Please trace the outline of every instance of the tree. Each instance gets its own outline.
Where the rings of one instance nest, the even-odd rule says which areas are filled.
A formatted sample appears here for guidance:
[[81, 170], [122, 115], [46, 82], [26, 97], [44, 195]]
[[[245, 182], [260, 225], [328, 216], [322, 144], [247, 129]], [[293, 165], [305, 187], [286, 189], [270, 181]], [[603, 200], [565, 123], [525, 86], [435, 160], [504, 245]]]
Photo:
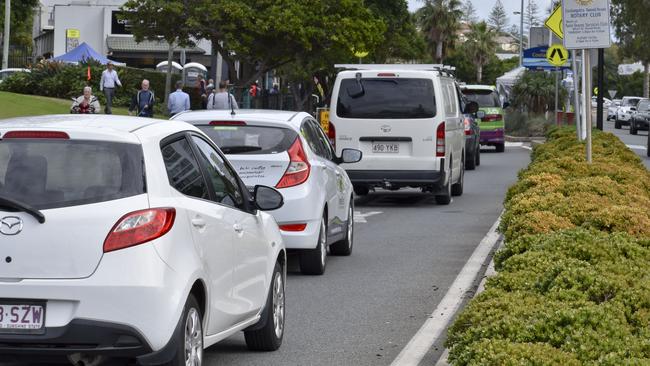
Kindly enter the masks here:
[[467, 36], [467, 40], [464, 45], [467, 54], [476, 66], [476, 79], [478, 83], [482, 83], [483, 67], [488, 63], [490, 55], [494, 54], [497, 44], [495, 40], [496, 34], [495, 30], [489, 27], [485, 21], [473, 24], [470, 27], [470, 31]]
[[539, 8], [535, 1], [536, 0], [529, 0], [525, 11], [524, 18], [524, 25], [529, 31], [531, 27], [535, 27], [540, 25], [540, 21], [538, 13], [539, 12]]
[[377, 18], [381, 19], [386, 24], [386, 29], [383, 35], [384, 39], [382, 46], [377, 49], [367, 57], [377, 63], [384, 63], [390, 60], [417, 60], [423, 58], [425, 54], [426, 46], [425, 41], [421, 34], [417, 31], [414, 20], [408, 10], [408, 5], [406, 0], [366, 0], [365, 4]]
[[188, 18], [189, 0], [176, 0], [172, 1], [162, 0], [129, 0], [121, 7], [124, 11], [123, 16], [132, 25], [132, 32], [137, 42], [145, 40], [159, 41], [164, 40], [168, 45], [168, 70], [166, 80], [164, 101], [166, 106], [171, 87], [171, 83], [173, 52], [176, 46], [184, 46], [192, 44], [190, 39], [189, 30], [186, 23], [182, 20]]
[[640, 60], [644, 66], [643, 96], [648, 98], [650, 89], [650, 46], [647, 42], [650, 37], [650, 11], [650, 7], [647, 0], [612, 0], [611, 5], [613, 22], [616, 35], [620, 42], [620, 49], [623, 55], [634, 60]]
[[501, 0], [497, 0], [489, 15], [488, 20], [488, 24], [495, 29], [498, 34], [502, 33], [508, 25], [508, 17], [504, 7]]
[[[32, 46], [32, 25], [34, 12], [34, 8], [39, 4], [39, 0], [25, 0], [15, 1], [15, 0], [11, 2], [10, 39], [10, 43], [17, 44], [24, 46]], [[4, 20], [5, 0], [0, 0], [0, 43], [3, 38], [4, 26]]]
[[[555, 100], [555, 75], [538, 71], [527, 71], [521, 76], [513, 87], [511, 99], [514, 107], [536, 114], [542, 114], [548, 110]], [[561, 101], [566, 99], [566, 89], [560, 87], [559, 100]]]
[[459, 0], [424, 0], [424, 6], [416, 12], [416, 18], [421, 30], [425, 33], [430, 45], [432, 52], [433, 59], [438, 63], [442, 64], [445, 56], [445, 50], [453, 46], [453, 42], [460, 24], [459, 22], [462, 15], [461, 4]]
[[469, 24], [478, 22], [478, 18], [476, 10], [472, 2], [472, 0], [466, 0], [462, 7], [462, 11], [463, 15], [462, 14], [461, 20]]

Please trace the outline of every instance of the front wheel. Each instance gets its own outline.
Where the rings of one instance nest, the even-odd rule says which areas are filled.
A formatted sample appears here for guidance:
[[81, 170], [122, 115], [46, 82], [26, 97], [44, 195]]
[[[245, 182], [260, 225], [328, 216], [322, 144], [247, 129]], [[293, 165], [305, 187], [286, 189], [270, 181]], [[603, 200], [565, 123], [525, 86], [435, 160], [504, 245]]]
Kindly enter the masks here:
[[621, 129], [621, 121], [617, 119], [616, 117], [615, 122], [614, 128], [617, 129]]
[[629, 131], [631, 135], [637, 135], [637, 131], [638, 131], [636, 126], [635, 121], [630, 121], [630, 127]]
[[505, 144], [503, 143], [499, 143], [495, 145], [496, 149], [496, 152], [501, 153], [503, 153], [505, 150]]
[[342, 240], [331, 245], [330, 248], [330, 253], [334, 255], [341, 256], [348, 256], [352, 254], [353, 245], [354, 227], [354, 210], [353, 197], [351, 199], [348, 211], [348, 222], [347, 226], [346, 237]]
[[310, 275], [321, 275], [325, 272], [327, 256], [327, 228], [325, 215], [321, 220], [317, 246], [313, 249], [301, 250], [299, 258], [300, 267], [303, 274]]
[[181, 324], [176, 335], [177, 339], [177, 351], [175, 357], [168, 365], [171, 366], [184, 366], [186, 365], [201, 366], [203, 359], [203, 321], [198, 302], [193, 295], [190, 295], [186, 303], [181, 320]]
[[281, 346], [283, 338], [285, 322], [285, 291], [283, 271], [279, 263], [276, 263], [265, 306], [260, 323], [265, 325], [259, 329], [255, 329], [255, 325], [251, 330], [244, 331], [245, 339], [248, 349], [256, 351], [275, 351]]

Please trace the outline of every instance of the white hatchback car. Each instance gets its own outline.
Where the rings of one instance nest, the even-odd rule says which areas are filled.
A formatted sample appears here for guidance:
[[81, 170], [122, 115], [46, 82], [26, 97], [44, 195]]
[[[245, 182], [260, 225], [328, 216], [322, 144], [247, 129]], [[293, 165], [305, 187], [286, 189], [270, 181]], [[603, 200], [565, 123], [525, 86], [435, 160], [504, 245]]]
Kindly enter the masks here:
[[282, 206], [282, 196], [273, 188], [257, 186], [253, 198], [222, 154], [202, 132], [186, 123], [117, 116], [77, 116], [66, 115], [1, 120], [0, 133], [0, 360], [12, 355], [35, 357], [65, 355], [74, 363], [96, 364], [106, 357], [134, 358], [141, 364], [202, 365], [203, 349], [243, 329], [248, 347], [255, 350], [275, 350], [280, 346], [284, 331], [284, 290], [286, 254], [280, 232], [272, 216], [260, 211], [276, 209]]
[[213, 139], [226, 155], [246, 185], [250, 187], [259, 184], [276, 187], [284, 197], [284, 206], [272, 213], [279, 225], [287, 249], [300, 249], [300, 266], [303, 274], [321, 275], [325, 272], [328, 246], [331, 254], [340, 255], [350, 255], [353, 247], [354, 205], [352, 185], [344, 169], [338, 164], [358, 162], [362, 158], [360, 150], [346, 149], [337, 157], [329, 140], [313, 117], [307, 113], [261, 110], [241, 110], [236, 112], [212, 110], [180, 113], [172, 118], [193, 124]]

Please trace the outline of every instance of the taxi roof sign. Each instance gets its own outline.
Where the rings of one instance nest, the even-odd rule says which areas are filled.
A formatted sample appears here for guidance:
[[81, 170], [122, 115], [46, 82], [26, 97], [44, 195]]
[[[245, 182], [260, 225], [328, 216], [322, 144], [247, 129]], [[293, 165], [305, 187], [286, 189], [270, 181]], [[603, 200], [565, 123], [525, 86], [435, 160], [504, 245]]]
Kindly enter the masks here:
[[549, 17], [545, 21], [544, 25], [549, 29], [560, 39], [564, 38], [563, 28], [562, 5], [556, 7]]

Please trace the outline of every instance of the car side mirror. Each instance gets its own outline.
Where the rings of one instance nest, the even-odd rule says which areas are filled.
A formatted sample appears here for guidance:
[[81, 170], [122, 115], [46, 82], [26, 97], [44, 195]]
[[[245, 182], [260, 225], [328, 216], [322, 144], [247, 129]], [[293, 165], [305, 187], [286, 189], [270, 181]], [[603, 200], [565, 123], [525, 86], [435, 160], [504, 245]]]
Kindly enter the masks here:
[[341, 157], [337, 159], [337, 163], [339, 164], [344, 163], [356, 163], [360, 161], [361, 161], [363, 153], [359, 150], [355, 149], [346, 148], [342, 150]]
[[270, 211], [278, 209], [282, 207], [284, 203], [283, 197], [281, 193], [275, 189], [271, 187], [260, 185], [255, 186], [253, 195], [254, 199], [254, 203], [257, 208], [263, 211]]
[[632, 107], [631, 106], [630, 111], [636, 111], [637, 110], [636, 107]]
[[485, 117], [486, 113], [483, 111], [480, 111], [476, 112], [476, 117], [479, 119], [483, 119]]
[[506, 101], [506, 102], [503, 103], [503, 109], [509, 108], [510, 107], [510, 103]]
[[471, 101], [466, 104], [466, 105], [464, 113], [467, 114], [474, 114], [478, 112], [479, 108], [479, 106], [477, 102]]

